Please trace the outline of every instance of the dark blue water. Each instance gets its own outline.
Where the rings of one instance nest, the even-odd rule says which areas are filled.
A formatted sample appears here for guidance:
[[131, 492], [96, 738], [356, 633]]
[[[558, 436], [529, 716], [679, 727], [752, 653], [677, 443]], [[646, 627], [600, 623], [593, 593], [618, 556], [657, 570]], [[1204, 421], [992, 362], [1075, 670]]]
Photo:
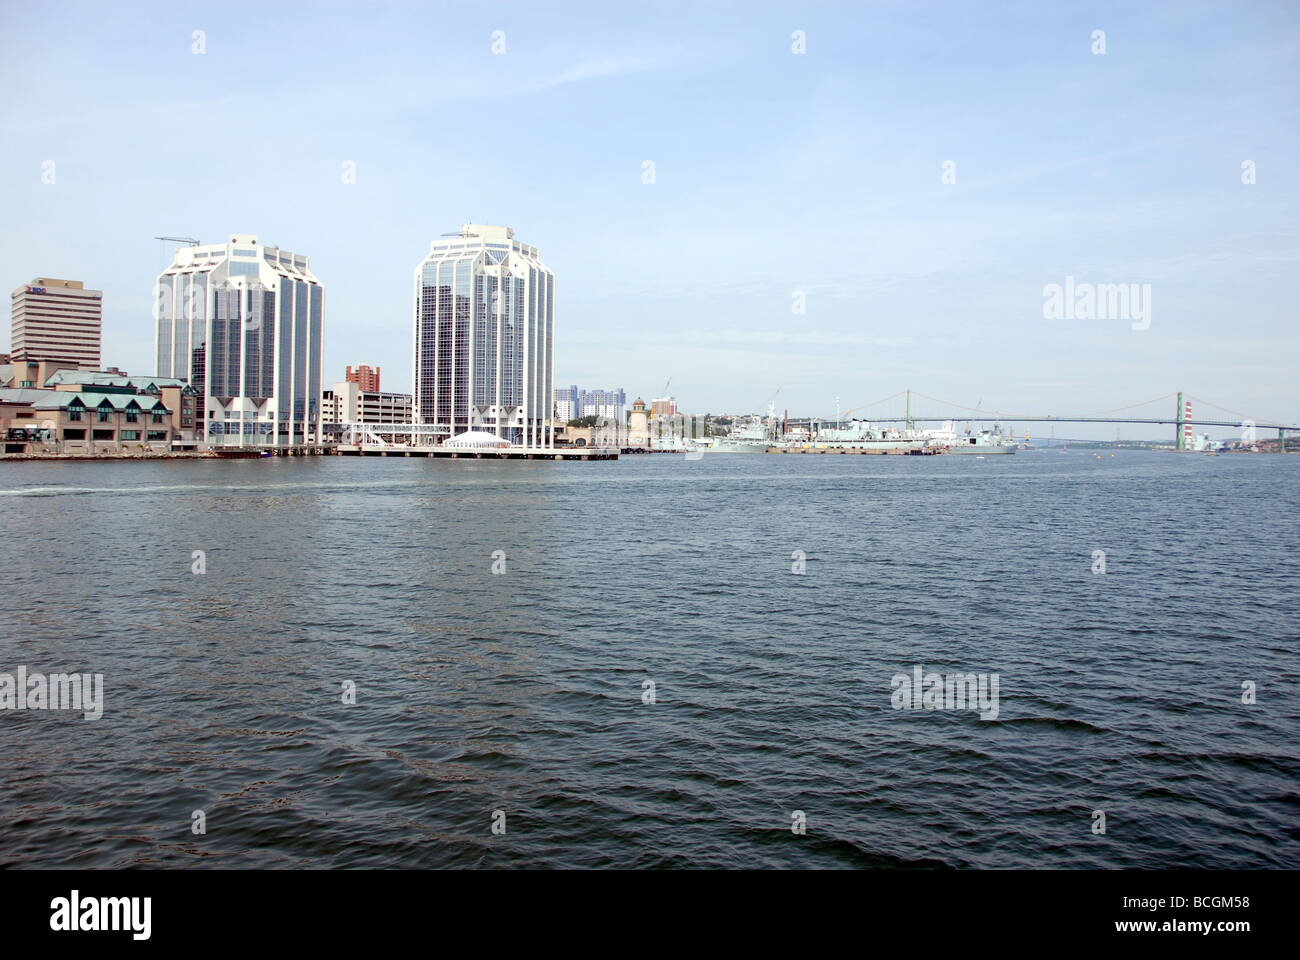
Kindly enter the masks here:
[[[0, 711], [0, 866], [295, 866], [1300, 867], [1299, 457], [1068, 452], [984, 458], [937, 457], [655, 456], [594, 463], [320, 459], [235, 462], [0, 464], [4, 599], [0, 614], [0, 669], [103, 673], [106, 705], [98, 722], [65, 712]], [[998, 719], [963, 710], [896, 710], [890, 679], [920, 664], [928, 671], [999, 674]], [[342, 704], [342, 682], [356, 683], [357, 705]], [[206, 552], [206, 574], [192, 574], [192, 551]], [[191, 833], [193, 811], [205, 811], [207, 834]], [[793, 550], [805, 551], [806, 573], [791, 573]], [[1244, 681], [1256, 683], [1256, 704], [1242, 704]], [[791, 832], [794, 810], [806, 816], [806, 835]], [[1106, 552], [1106, 573], [1093, 573], [1095, 549]], [[505, 813], [505, 834], [492, 834], [494, 810]], [[505, 573], [493, 574], [493, 551], [505, 551]]]

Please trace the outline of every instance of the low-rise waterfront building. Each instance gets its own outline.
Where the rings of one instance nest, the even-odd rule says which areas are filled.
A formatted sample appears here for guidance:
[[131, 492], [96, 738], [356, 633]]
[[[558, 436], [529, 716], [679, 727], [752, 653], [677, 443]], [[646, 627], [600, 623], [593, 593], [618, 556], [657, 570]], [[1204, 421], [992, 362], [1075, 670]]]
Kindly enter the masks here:
[[353, 381], [336, 382], [332, 389], [324, 393], [323, 410], [329, 423], [345, 423], [408, 424], [412, 422], [412, 395], [361, 390], [358, 383]]
[[123, 392], [102, 392], [94, 390], [18, 389], [0, 389], [0, 433], [3, 437], [4, 454], [49, 454], [114, 455], [168, 452], [175, 437], [172, 425], [172, 412], [158, 395]]
[[129, 376], [115, 368], [110, 371], [58, 370], [46, 380], [45, 386], [54, 390], [75, 391], [91, 389], [103, 392], [140, 394], [161, 398], [171, 414], [171, 423], [174, 433], [173, 439], [180, 441], [201, 441], [202, 422], [198, 418], [199, 393], [193, 386], [177, 378], [165, 377]]
[[362, 391], [354, 380], [336, 383], [322, 395], [323, 435], [327, 442], [340, 442], [353, 433], [356, 425], [378, 426], [387, 425], [410, 426], [413, 422], [413, 397], [409, 394]]
[[33, 408], [35, 401], [44, 399], [47, 391], [27, 388], [12, 388], [0, 386], [0, 439], [3, 443], [0, 454], [23, 454], [41, 452], [53, 452], [54, 432], [49, 424], [45, 424]]

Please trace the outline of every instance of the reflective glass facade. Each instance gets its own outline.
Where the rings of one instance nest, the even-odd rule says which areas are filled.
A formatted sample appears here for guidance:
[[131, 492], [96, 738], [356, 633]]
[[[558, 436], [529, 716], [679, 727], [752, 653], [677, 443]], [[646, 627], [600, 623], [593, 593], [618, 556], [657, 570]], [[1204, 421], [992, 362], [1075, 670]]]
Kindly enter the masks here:
[[234, 235], [229, 244], [179, 249], [173, 264], [159, 276], [156, 287], [157, 375], [203, 382], [203, 437], [212, 444], [290, 445], [310, 442], [320, 437], [322, 344], [324, 320], [323, 287], [309, 271], [307, 258], [258, 244], [255, 236]]
[[471, 429], [493, 433], [515, 443], [533, 446], [550, 445], [549, 419], [552, 386], [554, 275], [542, 264], [536, 249], [515, 241], [509, 228], [466, 224], [459, 238], [433, 242], [429, 255], [415, 269], [414, 409], [417, 423], [447, 425], [452, 436]]

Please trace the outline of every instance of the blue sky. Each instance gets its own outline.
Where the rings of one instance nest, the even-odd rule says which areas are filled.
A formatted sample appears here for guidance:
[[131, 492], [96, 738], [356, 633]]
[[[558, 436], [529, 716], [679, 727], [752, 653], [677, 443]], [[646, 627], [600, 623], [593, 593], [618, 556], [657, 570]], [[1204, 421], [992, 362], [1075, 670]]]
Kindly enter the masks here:
[[[385, 389], [409, 390], [413, 270], [434, 238], [467, 222], [509, 224], [557, 274], [556, 381], [657, 396], [666, 381], [688, 411], [735, 412], [776, 406], [803, 414], [897, 411], [863, 405], [907, 388], [972, 406], [1028, 413], [1088, 413], [1182, 391], [1249, 415], [1300, 421], [1300, 268], [1300, 7], [1293, 3], [1195, 4], [934, 3], [778, 4], [393, 4], [47, 5], [26, 9], [6, 0], [0, 18], [0, 112], [7, 146], [0, 154], [0, 254], [10, 290], [38, 275], [78, 278], [105, 291], [105, 363], [152, 373], [151, 283], [171, 253], [154, 235], [195, 236], [208, 243], [239, 231], [308, 256], [326, 288], [326, 383], [357, 362], [382, 366]], [[1135, 332], [1127, 320], [1044, 320], [1043, 287], [1075, 282], [1151, 284], [1151, 328]], [[807, 53], [792, 54], [792, 31], [805, 31]], [[1092, 54], [1093, 30], [1105, 30], [1106, 54]], [[44, 161], [55, 161], [56, 183], [40, 182]], [[193, 54], [193, 30], [205, 31], [206, 53]], [[344, 162], [356, 163], [356, 184], [341, 182]], [[1241, 183], [1245, 160], [1255, 163], [1256, 184]], [[795, 290], [806, 296], [807, 313], [791, 312]], [[491, 52], [496, 30], [505, 31], [505, 54]], [[655, 163], [655, 183], [642, 183], [645, 160]]]

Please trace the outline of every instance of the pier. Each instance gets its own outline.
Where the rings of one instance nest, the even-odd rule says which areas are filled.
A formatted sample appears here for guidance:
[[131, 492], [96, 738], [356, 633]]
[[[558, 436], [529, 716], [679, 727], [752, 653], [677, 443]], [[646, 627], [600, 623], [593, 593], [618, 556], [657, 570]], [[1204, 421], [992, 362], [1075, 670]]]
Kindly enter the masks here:
[[542, 448], [514, 447], [476, 449], [433, 446], [405, 447], [389, 445], [338, 445], [329, 452], [335, 456], [387, 457], [423, 457], [443, 459], [547, 460], [562, 461], [573, 461], [617, 460], [620, 456], [617, 448], [598, 447]]
[[771, 454], [797, 454], [868, 455], [928, 456], [943, 454], [942, 448], [934, 446], [923, 447], [918, 445], [904, 449], [899, 447], [870, 448], [842, 446], [834, 446], [768, 447], [765, 452]]

